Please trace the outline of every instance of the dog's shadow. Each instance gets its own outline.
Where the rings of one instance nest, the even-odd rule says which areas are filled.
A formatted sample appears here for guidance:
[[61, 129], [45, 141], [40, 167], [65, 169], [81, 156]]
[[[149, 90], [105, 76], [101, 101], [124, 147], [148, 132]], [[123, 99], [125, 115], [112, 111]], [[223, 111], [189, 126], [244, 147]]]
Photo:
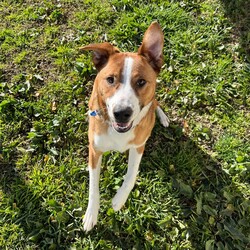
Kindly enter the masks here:
[[140, 167], [140, 171], [136, 186], [129, 197], [125, 207], [121, 212], [113, 214], [112, 226], [103, 226], [99, 224], [93, 233], [101, 239], [103, 237], [111, 241], [114, 246], [124, 249], [165, 249], [182, 245], [186, 249], [192, 248], [197, 249], [239, 249], [250, 248], [248, 227], [250, 222], [249, 210], [250, 202], [232, 182], [232, 177], [223, 170], [220, 162], [216, 161], [191, 139], [183, 133], [181, 124], [173, 124], [165, 130], [161, 125], [157, 124], [148, 142]]
[[[136, 185], [129, 197], [124, 208], [120, 212], [116, 213], [111, 209], [107, 211], [105, 207], [110, 206], [110, 199], [116, 190], [108, 190], [106, 195], [103, 191], [101, 195], [107, 200], [102, 200], [98, 224], [91, 232], [87, 234], [81, 230], [82, 226], [81, 218], [73, 218], [57, 227], [47, 218], [51, 218], [51, 211], [44, 209], [43, 202], [40, 193], [35, 193], [27, 183], [24, 176], [16, 170], [16, 162], [1, 164], [0, 169], [1, 187], [5, 195], [9, 197], [8, 204], [3, 204], [6, 208], [5, 216], [16, 218], [14, 222], [21, 227], [28, 239], [38, 246], [49, 245], [44, 241], [48, 238], [56, 249], [67, 249], [66, 246], [75, 245], [74, 236], [84, 244], [95, 244], [93, 249], [103, 249], [106, 243], [107, 248], [118, 249], [169, 249], [169, 247], [183, 246], [183, 249], [204, 249], [205, 246], [223, 249], [246, 249], [249, 245], [249, 234], [247, 237], [250, 222], [249, 209], [249, 201], [232, 182], [232, 177], [223, 171], [220, 163], [216, 161], [187, 136], [182, 131], [182, 125], [173, 123], [166, 129], [157, 123], [149, 140], [140, 167], [140, 171]], [[123, 157], [120, 161], [124, 163], [122, 169], [116, 170], [120, 177], [126, 170], [126, 165]], [[72, 237], [65, 232], [70, 225], [75, 232]], [[20, 245], [27, 240], [20, 238]], [[105, 189], [105, 183], [101, 183], [101, 189]], [[12, 215], [6, 212], [11, 211]], [[76, 182], [81, 180], [76, 178]]]

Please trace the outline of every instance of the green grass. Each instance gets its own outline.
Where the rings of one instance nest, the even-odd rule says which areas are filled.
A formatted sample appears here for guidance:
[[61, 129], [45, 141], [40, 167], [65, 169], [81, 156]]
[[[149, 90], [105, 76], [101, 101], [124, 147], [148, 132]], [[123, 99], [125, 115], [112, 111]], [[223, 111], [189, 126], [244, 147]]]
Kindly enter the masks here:
[[[0, 241], [0, 249], [217, 249], [250, 249], [250, 243], [250, 111], [250, 50], [250, 21], [248, 1], [232, 0], [136, 1], [125, 0], [87, 1], [64, 0], [58, 1], [17, 1], [5, 0], [0, 2]], [[124, 208], [116, 214], [111, 207], [111, 200], [121, 183], [126, 170], [126, 157], [116, 152], [105, 153], [100, 183], [101, 195], [101, 206], [98, 224], [89, 234], [84, 233], [82, 221], [88, 200], [88, 173], [86, 169], [88, 152], [87, 129], [87, 105], [96, 72], [93, 68], [90, 55], [80, 53], [78, 48], [89, 43], [110, 41], [124, 51], [135, 51], [141, 42], [142, 36], [149, 24], [157, 19], [164, 31], [165, 37], [164, 54], [165, 60], [157, 90], [158, 99], [171, 120], [170, 128], [164, 129], [158, 122], [147, 145], [136, 184]]]

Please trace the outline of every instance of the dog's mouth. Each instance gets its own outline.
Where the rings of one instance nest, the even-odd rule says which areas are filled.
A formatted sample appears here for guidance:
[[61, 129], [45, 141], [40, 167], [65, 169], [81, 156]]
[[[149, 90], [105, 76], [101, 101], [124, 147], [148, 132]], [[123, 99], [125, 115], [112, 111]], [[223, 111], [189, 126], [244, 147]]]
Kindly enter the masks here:
[[112, 125], [115, 130], [120, 133], [124, 133], [127, 132], [132, 128], [133, 122], [123, 123], [113, 122]]

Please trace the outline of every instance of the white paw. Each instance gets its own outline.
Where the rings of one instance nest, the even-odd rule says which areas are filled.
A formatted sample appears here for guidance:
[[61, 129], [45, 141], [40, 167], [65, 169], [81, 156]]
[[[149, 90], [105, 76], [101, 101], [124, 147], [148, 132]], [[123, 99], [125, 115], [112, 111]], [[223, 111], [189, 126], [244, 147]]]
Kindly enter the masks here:
[[164, 113], [164, 117], [161, 117], [160, 120], [161, 124], [165, 127], [168, 127], [170, 122], [170, 121], [166, 115]]
[[128, 197], [129, 193], [130, 192], [123, 189], [124, 188], [119, 188], [116, 194], [112, 200], [112, 206], [115, 211], [119, 211], [124, 205]]
[[158, 106], [157, 109], [157, 114], [161, 123], [164, 127], [168, 127], [170, 122], [169, 118], [166, 116], [162, 109]]
[[88, 207], [83, 220], [84, 226], [84, 231], [88, 232], [89, 231], [97, 224], [98, 211], [98, 207]]

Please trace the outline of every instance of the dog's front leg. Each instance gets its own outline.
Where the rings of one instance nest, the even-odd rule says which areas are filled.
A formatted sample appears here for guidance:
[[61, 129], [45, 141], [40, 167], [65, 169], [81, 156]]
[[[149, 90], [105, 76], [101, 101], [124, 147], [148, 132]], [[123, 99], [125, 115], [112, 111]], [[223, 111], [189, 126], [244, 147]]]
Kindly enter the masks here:
[[170, 122], [169, 118], [168, 118], [160, 107], [161, 106], [157, 106], [156, 111], [161, 123], [164, 127], [168, 127]]
[[100, 199], [99, 188], [99, 184], [100, 172], [102, 155], [100, 152], [96, 151], [91, 147], [89, 149], [89, 166], [88, 164], [89, 172], [89, 198], [88, 205], [83, 221], [84, 225], [84, 229], [85, 231], [89, 231], [96, 225], [99, 209]]
[[129, 150], [129, 154], [128, 169], [126, 174], [122, 185], [118, 190], [115, 196], [112, 201], [112, 205], [114, 210], [116, 211], [120, 210], [125, 203], [129, 195], [135, 184], [138, 171], [140, 163], [143, 153], [144, 149], [144, 145], [138, 148], [132, 148]]

